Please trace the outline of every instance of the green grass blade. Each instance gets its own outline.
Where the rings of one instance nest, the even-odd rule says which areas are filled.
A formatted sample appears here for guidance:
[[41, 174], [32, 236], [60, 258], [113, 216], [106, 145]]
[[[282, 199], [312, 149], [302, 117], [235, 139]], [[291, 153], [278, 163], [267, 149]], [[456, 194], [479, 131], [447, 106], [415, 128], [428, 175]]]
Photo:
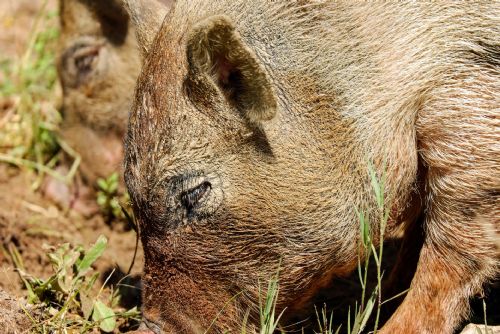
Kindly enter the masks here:
[[77, 273], [78, 277], [82, 276], [89, 270], [91, 266], [102, 254], [106, 248], [107, 243], [107, 239], [104, 235], [100, 235], [95, 244], [88, 251], [83, 258], [79, 263], [77, 267]]

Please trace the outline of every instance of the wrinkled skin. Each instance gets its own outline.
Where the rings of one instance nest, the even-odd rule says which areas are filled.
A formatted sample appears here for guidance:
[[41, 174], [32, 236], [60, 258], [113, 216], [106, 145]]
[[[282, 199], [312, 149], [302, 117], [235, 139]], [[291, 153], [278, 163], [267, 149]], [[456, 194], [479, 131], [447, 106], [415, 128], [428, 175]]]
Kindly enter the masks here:
[[[451, 333], [467, 313], [469, 297], [481, 291], [482, 284], [498, 273], [500, 155], [499, 84], [499, 25], [493, 21], [500, 13], [495, 4], [345, 4], [309, 1], [178, 1], [167, 17], [139, 15], [149, 2], [126, 1], [143, 47], [145, 61], [137, 86], [126, 138], [125, 178], [140, 225], [145, 257], [143, 281], [143, 332], [167, 333], [240, 332], [245, 313], [250, 309], [249, 331], [255, 329], [259, 286], [279, 270], [280, 290], [278, 309], [287, 308], [288, 315], [305, 307], [316, 291], [333, 277], [347, 273], [356, 267], [360, 245], [357, 209], [366, 211], [370, 219], [375, 243], [379, 238], [378, 214], [367, 170], [371, 160], [378, 176], [386, 175], [384, 192], [390, 216], [387, 231], [389, 235], [404, 222], [424, 228], [423, 244], [409, 293], [380, 333]], [[405, 245], [412, 245], [415, 228], [407, 228]]]

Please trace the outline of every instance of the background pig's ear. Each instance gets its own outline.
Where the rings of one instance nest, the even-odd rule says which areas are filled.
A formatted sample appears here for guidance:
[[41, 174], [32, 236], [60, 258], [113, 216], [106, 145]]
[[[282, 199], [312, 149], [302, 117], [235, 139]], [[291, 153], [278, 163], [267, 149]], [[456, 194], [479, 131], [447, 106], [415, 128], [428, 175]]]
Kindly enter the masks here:
[[168, 12], [172, 1], [166, 0], [120, 0], [122, 1], [132, 20], [132, 23], [136, 30], [137, 39], [140, 47], [143, 58], [145, 57], [153, 40], [161, 26], [164, 18]]
[[105, 1], [99, 0], [59, 0], [60, 20], [62, 31], [70, 35], [70, 39], [74, 39], [73, 35], [88, 36], [101, 36], [114, 45], [119, 46], [125, 42], [129, 28], [129, 16], [120, 0], [109, 0]]
[[58, 61], [58, 72], [64, 88], [76, 88], [92, 80], [101, 78], [108, 69], [107, 65], [108, 53], [110, 49], [127, 48], [126, 44], [129, 31], [129, 15], [117, 0], [104, 1], [100, 0], [59, 0], [61, 32], [59, 40]]
[[277, 104], [270, 80], [255, 54], [246, 46], [241, 37], [236, 31], [230, 19], [225, 16], [214, 16], [198, 23], [193, 29], [188, 40], [188, 57], [191, 67], [212, 77], [218, 87], [224, 94], [230, 103], [236, 106], [245, 116], [249, 121], [257, 123], [263, 121], [272, 119], [276, 112]]

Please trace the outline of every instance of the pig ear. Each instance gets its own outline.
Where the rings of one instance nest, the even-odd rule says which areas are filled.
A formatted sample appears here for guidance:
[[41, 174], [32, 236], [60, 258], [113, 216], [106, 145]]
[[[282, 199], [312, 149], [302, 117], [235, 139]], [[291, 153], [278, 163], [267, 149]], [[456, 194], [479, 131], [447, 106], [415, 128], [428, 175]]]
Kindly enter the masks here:
[[128, 33], [129, 15], [118, 1], [112, 0], [105, 1], [99, 0], [88, 0], [84, 1], [72, 0], [59, 0], [60, 18], [62, 32], [71, 35], [98, 35], [106, 38], [106, 40], [118, 47], [124, 43]]
[[135, 27], [137, 38], [143, 58], [147, 53], [152, 42], [157, 33], [160, 28], [164, 18], [168, 12], [172, 1], [164, 0], [122, 0], [124, 5], [130, 16], [134, 27]]
[[229, 18], [225, 16], [214, 16], [200, 22], [194, 27], [188, 39], [187, 52], [191, 67], [212, 77], [218, 87], [224, 94], [230, 103], [234, 104], [244, 115], [250, 121], [255, 123], [272, 119], [276, 113], [277, 104], [270, 80], [255, 53], [246, 46], [241, 37], [235, 30], [234, 26]]

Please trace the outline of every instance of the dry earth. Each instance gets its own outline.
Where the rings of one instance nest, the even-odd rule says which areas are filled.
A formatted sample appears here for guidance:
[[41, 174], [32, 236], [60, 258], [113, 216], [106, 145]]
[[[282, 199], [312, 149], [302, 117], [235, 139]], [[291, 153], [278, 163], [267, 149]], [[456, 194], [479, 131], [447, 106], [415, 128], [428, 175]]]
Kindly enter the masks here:
[[[136, 243], [135, 232], [131, 230], [123, 223], [108, 225], [102, 216], [96, 215], [90, 218], [86, 218], [72, 211], [62, 210], [46, 199], [39, 190], [33, 190], [33, 186], [39, 179], [35, 173], [25, 168], [21, 169], [0, 163], [0, 328], [2, 333], [14, 333], [29, 332], [31, 324], [19, 306], [28, 307], [22, 302], [27, 293], [14, 265], [11, 254], [16, 250], [21, 254], [25, 271], [36, 277], [46, 278], [53, 273], [47, 254], [46, 246], [67, 243], [74, 245], [82, 244], [86, 247], [95, 242], [99, 235], [105, 235], [108, 239], [108, 245], [104, 254], [95, 264], [95, 269], [101, 273], [100, 286], [114, 269], [114, 276], [108, 282], [116, 282], [129, 267], [132, 261]], [[25, 51], [33, 24], [44, 0], [1, 0], [0, 5], [0, 62], [6, 60], [19, 61]], [[3, 98], [0, 91], [0, 132], [11, 102]], [[131, 288], [123, 302], [128, 306], [138, 303], [139, 290]], [[131, 272], [132, 276], [139, 277], [142, 266], [142, 254], [140, 249]], [[57, 10], [57, 0], [48, 0], [48, 10]], [[0, 82], [4, 79], [0, 72]]]

